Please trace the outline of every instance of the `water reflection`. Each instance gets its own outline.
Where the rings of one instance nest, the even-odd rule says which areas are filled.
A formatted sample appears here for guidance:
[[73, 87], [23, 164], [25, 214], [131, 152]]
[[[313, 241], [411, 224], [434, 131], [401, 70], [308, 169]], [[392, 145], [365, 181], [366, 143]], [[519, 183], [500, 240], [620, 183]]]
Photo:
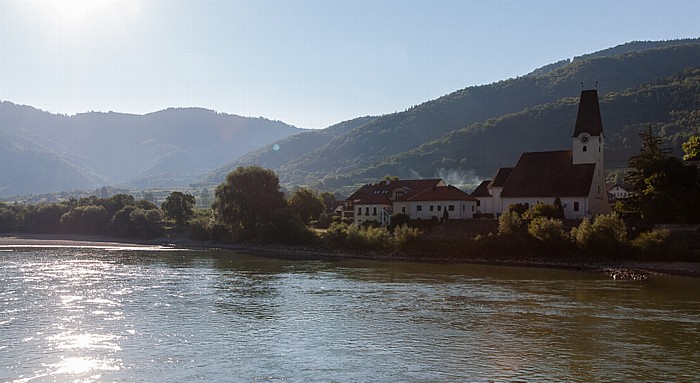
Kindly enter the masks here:
[[157, 253], [79, 249], [17, 251], [0, 256], [0, 381], [252, 381], [256, 380], [321, 381], [639, 381], [657, 380], [688, 381], [700, 374], [699, 343], [700, 320], [699, 281], [685, 278], [666, 278], [637, 282], [612, 281], [592, 274], [552, 270], [534, 270], [467, 265], [408, 264], [358, 261], [298, 261], [256, 257], [224, 251]]

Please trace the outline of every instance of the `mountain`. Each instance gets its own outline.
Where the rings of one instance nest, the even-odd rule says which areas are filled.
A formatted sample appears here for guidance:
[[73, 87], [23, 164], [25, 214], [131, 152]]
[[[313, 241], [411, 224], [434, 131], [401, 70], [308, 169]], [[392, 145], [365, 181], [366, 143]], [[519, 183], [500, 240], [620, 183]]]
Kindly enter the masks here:
[[248, 118], [197, 108], [168, 109], [144, 115], [92, 112], [70, 116], [53, 114], [30, 107], [3, 101], [0, 105], [0, 161], [3, 165], [0, 180], [0, 197], [21, 193], [37, 193], [130, 183], [137, 181], [142, 187], [152, 182], [162, 182], [164, 178], [186, 181], [203, 176], [205, 172], [219, 167], [248, 152], [264, 145], [304, 131], [281, 122], [258, 118]]
[[[422, 145], [412, 150], [386, 158], [371, 167], [359, 170], [337, 180], [338, 186], [348, 183], [355, 179], [378, 179], [387, 174], [402, 174], [414, 176], [431, 177], [441, 173], [452, 177], [452, 183], [466, 188], [475, 187], [477, 178], [468, 176], [478, 174], [486, 178], [491, 177], [502, 166], [514, 166], [522, 152], [546, 151], [570, 148], [572, 135], [579, 101], [577, 97], [570, 97], [523, 110], [452, 132], [442, 138]], [[605, 165], [608, 170], [626, 167], [629, 157], [638, 154], [641, 143], [637, 134], [650, 125], [664, 138], [663, 146], [672, 148], [674, 155], [681, 156], [681, 146], [691, 135], [700, 133], [700, 68], [693, 68], [652, 83], [618, 92], [609, 92], [599, 99], [605, 135]]]
[[[476, 136], [461, 150], [465, 153], [455, 159], [456, 164], [446, 157], [444, 163], [422, 163], [420, 171], [395, 163], [396, 158], [416, 150], [422, 145], [441, 139], [453, 132], [505, 116], [568, 99], [570, 104], [583, 86], [592, 87], [598, 84], [599, 93], [603, 95], [643, 86], [690, 68], [700, 67], [700, 39], [663, 42], [635, 42], [557, 64], [532, 74], [483, 86], [469, 87], [398, 113], [373, 118], [343, 133], [338, 132], [307, 146], [305, 151], [297, 149], [283, 164], [263, 161], [273, 148], [268, 147], [246, 156], [246, 163], [266, 164], [277, 172], [283, 184], [308, 185], [331, 190], [373, 181], [387, 174], [404, 178], [417, 176], [434, 177], [442, 169], [455, 169], [459, 176], [490, 176], [499, 163], [508, 163], [521, 152], [543, 149], [563, 147], [549, 138], [560, 134], [553, 131], [540, 136], [518, 135], [518, 145], [504, 145], [512, 151], [500, 150], [487, 159], [475, 155], [488, 144]], [[556, 121], [557, 126], [570, 126], [571, 116], [563, 112]], [[225, 173], [220, 171], [213, 180], [220, 181]], [[494, 129], [489, 125], [481, 125], [481, 129]], [[309, 132], [309, 137], [323, 133]], [[230, 168], [244, 162], [234, 162]]]
[[219, 182], [224, 179], [227, 174], [239, 166], [245, 166], [256, 165], [272, 169], [276, 169], [305, 155], [315, 148], [321, 147], [327, 144], [331, 141], [375, 119], [377, 117], [366, 116], [347, 121], [342, 122], [321, 130], [313, 130], [294, 135], [265, 146], [257, 150], [253, 151], [226, 165], [216, 170], [206, 178], [208, 182]]

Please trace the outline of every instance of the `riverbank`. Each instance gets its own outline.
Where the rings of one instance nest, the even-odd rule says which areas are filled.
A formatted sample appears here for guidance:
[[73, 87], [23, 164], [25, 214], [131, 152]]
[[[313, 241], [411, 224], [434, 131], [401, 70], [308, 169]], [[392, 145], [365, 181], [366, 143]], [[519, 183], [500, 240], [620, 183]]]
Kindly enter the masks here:
[[275, 245], [252, 243], [230, 244], [193, 241], [188, 239], [164, 238], [144, 240], [119, 238], [103, 236], [66, 235], [44, 234], [0, 234], [0, 247], [115, 247], [144, 248], [156, 246], [160, 248], [225, 249], [244, 251], [269, 256], [299, 259], [334, 259], [353, 258], [389, 261], [438, 263], [463, 263], [497, 265], [533, 268], [555, 268], [608, 274], [612, 279], [625, 279], [642, 280], [656, 276], [670, 275], [700, 278], [700, 263], [688, 262], [662, 262], [591, 260], [571, 258], [529, 257], [502, 255], [496, 257], [476, 256], [448, 257], [422, 256], [418, 254], [408, 254], [397, 252], [367, 252], [331, 251], [314, 247]]

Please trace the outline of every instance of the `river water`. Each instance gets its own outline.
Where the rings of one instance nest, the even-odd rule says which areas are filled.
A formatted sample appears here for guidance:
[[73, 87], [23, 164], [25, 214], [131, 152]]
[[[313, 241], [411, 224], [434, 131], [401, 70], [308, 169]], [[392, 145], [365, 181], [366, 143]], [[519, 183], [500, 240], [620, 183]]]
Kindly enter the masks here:
[[700, 379], [700, 279], [664, 277], [641, 281], [614, 281], [602, 275], [571, 271], [467, 265], [436, 265], [344, 260], [289, 260], [255, 256], [229, 251], [181, 251], [129, 248], [0, 248], [0, 382], [136, 382], [242, 381], [305, 382], [426, 382], [568, 382], [635, 381], [694, 382]]

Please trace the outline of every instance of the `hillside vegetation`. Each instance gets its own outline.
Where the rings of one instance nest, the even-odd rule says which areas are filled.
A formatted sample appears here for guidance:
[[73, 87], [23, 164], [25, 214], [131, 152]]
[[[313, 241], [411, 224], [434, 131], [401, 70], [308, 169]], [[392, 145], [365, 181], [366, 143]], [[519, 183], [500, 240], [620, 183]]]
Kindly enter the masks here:
[[[268, 166], [279, 174], [281, 182], [288, 185], [309, 185], [328, 190], [335, 190], [371, 181], [388, 174], [403, 178], [432, 177], [442, 172], [451, 172], [476, 178], [490, 176], [499, 165], [513, 163], [522, 151], [553, 150], [569, 147], [575, 116], [576, 99], [582, 86], [593, 88], [597, 82], [601, 97], [611, 94], [639, 91], [642, 98], [643, 88], [690, 68], [700, 67], [700, 45], [697, 40], [681, 40], [674, 42], [640, 42], [579, 58], [531, 75], [483, 86], [469, 87], [402, 112], [374, 118], [346, 132], [334, 132], [306, 146], [304, 150], [299, 147], [282, 162], [265, 161], [272, 148], [268, 147], [231, 166], [255, 164]], [[611, 147], [634, 145], [612, 136], [626, 134], [627, 140], [634, 140], [639, 123], [671, 122], [668, 116], [681, 110], [694, 110], [689, 100], [677, 100], [684, 106], [669, 105], [670, 100], [647, 99], [645, 106], [632, 101], [625, 105], [628, 115], [640, 115], [636, 119], [620, 116], [621, 122], [614, 119], [621, 114], [603, 105], [604, 124], [612, 139]], [[466, 128], [467, 136], [458, 144], [439, 146], [433, 141], [451, 141], [453, 132], [463, 135]], [[611, 156], [612, 163], [619, 166], [624, 160]], [[212, 180], [219, 181], [225, 172], [220, 172]], [[322, 133], [310, 132], [308, 138]]]

